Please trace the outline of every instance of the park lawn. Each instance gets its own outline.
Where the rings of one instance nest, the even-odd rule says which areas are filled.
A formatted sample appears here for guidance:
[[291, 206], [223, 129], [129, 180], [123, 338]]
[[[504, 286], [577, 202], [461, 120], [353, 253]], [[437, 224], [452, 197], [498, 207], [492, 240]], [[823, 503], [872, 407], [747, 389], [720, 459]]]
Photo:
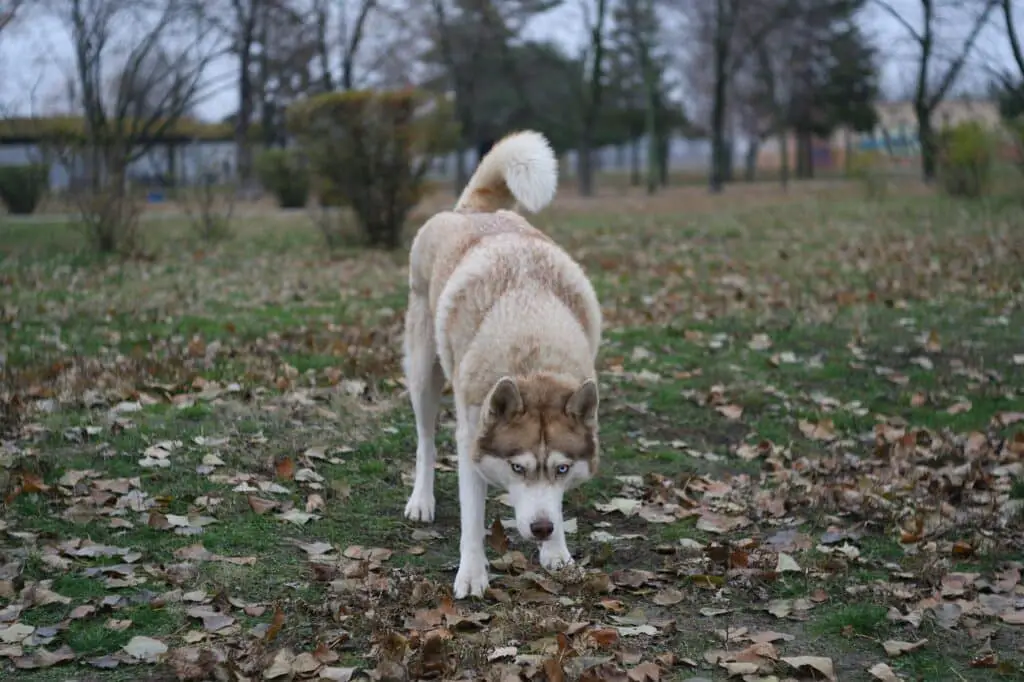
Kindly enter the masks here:
[[[483, 601], [448, 602], [458, 556], [458, 516], [450, 399], [441, 421], [437, 521], [429, 527], [404, 520], [416, 431], [398, 367], [405, 292], [404, 254], [324, 253], [302, 215], [246, 217], [228, 243], [199, 246], [173, 218], [147, 223], [148, 259], [122, 262], [85, 254], [72, 227], [15, 223], [0, 230], [5, 438], [0, 467], [0, 673], [27, 680], [312, 679], [502, 676], [633, 680], [692, 679], [989, 680], [1024, 676], [1022, 473], [1024, 450], [1024, 210], [1005, 200], [958, 204], [921, 195], [868, 203], [833, 183], [793, 189], [788, 198], [758, 186], [709, 200], [700, 189], [673, 190], [649, 203], [638, 197], [565, 200], [534, 219], [585, 264], [603, 301], [607, 332], [601, 362], [603, 460], [600, 475], [566, 500], [571, 549], [585, 569], [550, 576], [536, 565], [536, 549], [502, 531], [491, 532], [492, 595]], [[512, 515], [493, 490], [488, 521]]]

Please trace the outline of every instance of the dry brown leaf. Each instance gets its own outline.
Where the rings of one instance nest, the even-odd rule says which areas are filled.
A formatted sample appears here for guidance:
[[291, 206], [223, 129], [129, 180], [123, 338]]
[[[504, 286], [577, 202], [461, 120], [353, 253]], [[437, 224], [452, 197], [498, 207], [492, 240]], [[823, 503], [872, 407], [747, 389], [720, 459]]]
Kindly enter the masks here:
[[833, 663], [831, 659], [826, 657], [808, 656], [796, 656], [792, 657], [783, 657], [781, 660], [793, 668], [798, 671], [809, 668], [825, 676], [825, 678], [831, 682], [837, 682]]
[[660, 682], [662, 670], [656, 663], [650, 662], [646, 662], [638, 665], [628, 671], [627, 676], [632, 682]]
[[509, 546], [509, 541], [506, 535], [500, 518], [495, 518], [493, 523], [487, 540], [488, 544], [497, 554], [502, 556], [508, 552]]
[[914, 643], [896, 640], [888, 640], [883, 643], [884, 650], [889, 657], [897, 657], [903, 654], [915, 651], [927, 644], [928, 639], [922, 639]]
[[282, 480], [292, 480], [294, 477], [296, 468], [292, 459], [286, 455], [275, 459], [274, 464], [275, 473], [276, 477]]
[[275, 610], [270, 624], [263, 637], [264, 641], [271, 642], [278, 636], [285, 622], [285, 614], [279, 605], [275, 605]]

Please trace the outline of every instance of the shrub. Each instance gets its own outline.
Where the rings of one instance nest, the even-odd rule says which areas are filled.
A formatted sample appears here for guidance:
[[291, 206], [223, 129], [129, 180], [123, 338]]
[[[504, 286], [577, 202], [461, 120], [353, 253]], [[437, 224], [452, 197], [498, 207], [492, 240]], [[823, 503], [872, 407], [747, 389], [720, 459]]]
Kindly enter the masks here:
[[26, 215], [33, 213], [38, 206], [48, 187], [49, 173], [49, 165], [41, 164], [31, 164], [15, 166], [0, 166], [0, 199], [6, 206], [8, 211], [13, 214]]
[[947, 194], [954, 197], [976, 198], [984, 195], [989, 189], [991, 182], [994, 153], [992, 136], [980, 123], [971, 121], [963, 123], [943, 131], [939, 136], [938, 145], [938, 172], [942, 190]]
[[71, 194], [79, 212], [79, 225], [95, 249], [102, 253], [120, 253], [127, 256], [139, 255], [139, 229], [143, 206], [140, 199], [127, 190], [122, 179], [115, 179], [106, 186], [96, 190], [89, 189]]
[[1013, 145], [1013, 158], [1019, 170], [1024, 174], [1024, 114], [1006, 122], [1006, 126]]
[[888, 194], [889, 182], [886, 172], [886, 162], [883, 154], [876, 151], [865, 151], [863, 152], [853, 152], [849, 158], [848, 171], [849, 177], [858, 181], [861, 185], [867, 199], [883, 199]]
[[441, 99], [432, 99], [420, 92], [408, 89], [399, 91], [355, 91], [327, 93], [298, 102], [288, 112], [289, 131], [298, 138], [321, 188], [319, 193], [324, 203], [350, 207], [368, 245], [392, 249], [400, 246], [402, 229], [409, 211], [418, 203], [426, 188], [425, 175], [434, 156], [452, 148], [455, 130], [449, 107]]
[[310, 175], [308, 167], [294, 150], [271, 149], [265, 151], [257, 157], [255, 166], [258, 177], [262, 185], [276, 196], [280, 208], [301, 208], [306, 206], [310, 192]]
[[194, 234], [205, 242], [221, 241], [231, 236], [231, 222], [235, 206], [236, 190], [234, 183], [230, 182], [218, 185], [216, 172], [212, 167], [202, 168], [200, 176], [195, 183], [178, 188], [176, 199], [189, 220]]

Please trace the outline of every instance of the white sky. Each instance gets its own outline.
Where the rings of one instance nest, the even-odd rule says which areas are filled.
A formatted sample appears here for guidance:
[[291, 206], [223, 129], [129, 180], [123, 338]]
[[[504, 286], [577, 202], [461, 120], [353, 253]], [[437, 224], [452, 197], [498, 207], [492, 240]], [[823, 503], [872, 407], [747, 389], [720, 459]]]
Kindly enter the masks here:
[[[59, 20], [39, 10], [25, 16], [0, 34], [0, 105], [5, 113], [25, 115], [67, 107], [64, 84], [73, 67], [72, 47], [67, 30]], [[905, 28], [876, 8], [872, 8], [864, 15], [863, 26], [883, 50], [882, 78], [883, 90], [889, 97], [904, 97], [911, 92], [915, 76], [915, 47], [908, 42]], [[979, 91], [986, 80], [986, 67], [1010, 67], [1012, 62], [1001, 15], [997, 9], [991, 22], [978, 41], [976, 50], [958, 85], [958, 91]], [[198, 108], [200, 115], [210, 120], [222, 118], [234, 111], [238, 94], [231, 77], [236, 67], [233, 59], [223, 58], [213, 65], [208, 73], [217, 83]], [[546, 37], [570, 45], [577, 45], [581, 41], [579, 4], [587, 0], [568, 0], [563, 7], [548, 14], [527, 29], [530, 37]], [[962, 14], [956, 15], [951, 12], [950, 16], [955, 18], [944, 26], [939, 43], [955, 48], [970, 27]], [[916, 0], [891, 0], [893, 4], [914, 27], [920, 26], [920, 3]], [[1015, 3], [1018, 29], [1024, 32], [1024, 0]], [[962, 0], [949, 5], [963, 7], [978, 0]]]

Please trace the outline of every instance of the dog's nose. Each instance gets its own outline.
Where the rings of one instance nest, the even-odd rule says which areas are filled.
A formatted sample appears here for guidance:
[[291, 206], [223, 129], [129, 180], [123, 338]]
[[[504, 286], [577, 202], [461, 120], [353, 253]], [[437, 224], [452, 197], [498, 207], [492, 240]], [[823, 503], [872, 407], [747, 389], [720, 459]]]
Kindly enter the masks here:
[[530, 523], [530, 530], [534, 538], [542, 541], [548, 539], [553, 534], [554, 528], [553, 523], [547, 519], [539, 519]]

